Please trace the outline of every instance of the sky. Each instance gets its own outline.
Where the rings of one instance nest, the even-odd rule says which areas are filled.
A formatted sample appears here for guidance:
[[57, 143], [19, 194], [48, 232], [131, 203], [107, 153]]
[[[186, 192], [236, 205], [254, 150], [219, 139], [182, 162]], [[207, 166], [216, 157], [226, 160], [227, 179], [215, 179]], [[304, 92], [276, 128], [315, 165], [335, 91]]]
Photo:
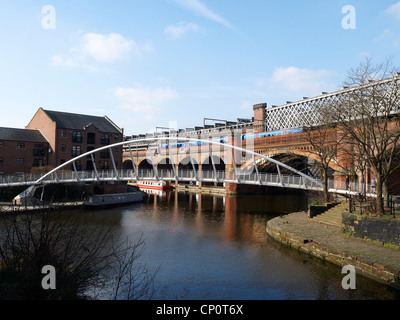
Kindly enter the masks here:
[[347, 72], [369, 58], [378, 63], [390, 57], [396, 66], [400, 66], [400, 2], [384, 0], [308, 0], [304, 1], [292, 0], [271, 1], [267, 0], [120, 0], [109, 1], [92, 0], [12, 0], [0, 0], [0, 106], [1, 110], [0, 127], [25, 128], [40, 106], [44, 109], [101, 116], [106, 115], [129, 135], [153, 132], [158, 128], [189, 128], [202, 125], [204, 118], [234, 121], [238, 118], [251, 118], [253, 114], [252, 105], [265, 102], [270, 107], [340, 89], [346, 79]]

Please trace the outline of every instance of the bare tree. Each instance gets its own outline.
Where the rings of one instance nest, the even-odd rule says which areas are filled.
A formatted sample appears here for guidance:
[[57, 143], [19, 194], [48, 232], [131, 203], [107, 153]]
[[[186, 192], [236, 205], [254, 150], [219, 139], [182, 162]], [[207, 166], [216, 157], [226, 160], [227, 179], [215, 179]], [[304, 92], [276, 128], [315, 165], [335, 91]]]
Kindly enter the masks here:
[[[143, 251], [144, 242], [142, 238], [135, 239], [131, 236], [124, 239], [114, 230], [112, 224], [99, 226], [90, 221], [83, 218], [81, 214], [75, 212], [69, 213], [56, 210], [46, 210], [37, 214], [5, 215], [0, 222], [0, 299], [9, 299], [40, 300], [47, 299], [95, 299], [100, 296], [106, 299], [141, 299], [150, 298], [154, 292], [153, 281], [157, 271], [151, 272], [141, 263], [139, 259]], [[41, 272], [42, 268], [47, 265], [52, 265], [56, 271], [56, 290], [44, 290], [40, 284], [44, 276]], [[105, 292], [109, 293], [108, 297], [103, 296]], [[109, 291], [110, 286], [115, 292]], [[113, 285], [118, 282], [118, 286]]]
[[324, 203], [329, 202], [328, 172], [333, 163], [337, 163], [337, 159], [341, 151], [341, 142], [342, 136], [338, 134], [336, 126], [330, 117], [330, 111], [332, 107], [331, 103], [322, 101], [317, 111], [318, 113], [316, 119], [305, 119], [303, 120], [306, 126], [301, 137], [302, 142], [307, 144], [310, 146], [306, 152], [308, 156], [317, 160], [315, 165], [319, 170], [323, 186]]
[[[114, 300], [126, 299], [127, 300], [132, 300], [151, 299], [155, 293], [154, 282], [154, 278], [160, 268], [152, 272], [150, 272], [144, 263], [140, 263], [139, 260], [144, 251], [145, 243], [142, 234], [139, 238], [135, 239], [128, 237], [122, 243], [118, 243], [113, 247], [117, 248], [113, 252], [113, 263], [111, 267], [112, 274], [114, 274], [113, 281], [111, 281], [111, 290], [112, 294], [111, 298]], [[126, 248], [130, 248], [127, 254], [126, 252]]]
[[330, 116], [333, 122], [335, 122], [346, 137], [347, 142], [357, 146], [360, 155], [364, 156], [366, 161], [376, 179], [376, 210], [379, 215], [384, 214], [383, 187], [388, 180], [392, 172], [398, 168], [399, 164], [396, 158], [398, 151], [400, 135], [399, 125], [400, 121], [400, 103], [399, 99], [400, 89], [400, 77], [389, 59], [379, 64], [373, 64], [371, 59], [366, 59], [360, 66], [349, 71], [345, 85], [351, 87], [343, 97], [335, 103]]
[[308, 156], [312, 158], [313, 154], [317, 161], [315, 165], [319, 170], [323, 187], [324, 201], [326, 204], [329, 200], [328, 183], [328, 171], [330, 167], [332, 162], [336, 159], [338, 146], [336, 135], [334, 128], [323, 125], [319, 126], [305, 128], [303, 135], [303, 139], [309, 143], [311, 147], [307, 152]]
[[364, 199], [366, 198], [366, 175], [368, 166], [365, 154], [363, 149], [361, 145], [357, 143], [352, 139], [347, 136], [343, 136], [342, 141], [343, 145], [342, 152], [343, 158], [347, 160], [343, 162], [339, 160], [338, 164], [344, 172], [348, 177], [353, 179], [357, 179], [360, 187], [359, 190], [361, 198]]

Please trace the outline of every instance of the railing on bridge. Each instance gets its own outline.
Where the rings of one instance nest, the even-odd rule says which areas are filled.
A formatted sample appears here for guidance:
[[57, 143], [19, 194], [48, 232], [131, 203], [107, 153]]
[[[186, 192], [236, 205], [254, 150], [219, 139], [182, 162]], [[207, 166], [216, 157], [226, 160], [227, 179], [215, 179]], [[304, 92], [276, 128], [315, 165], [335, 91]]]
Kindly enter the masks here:
[[[155, 168], [151, 149], [149, 155], [153, 169], [140, 170], [134, 161], [133, 152], [130, 141], [121, 142], [90, 151], [66, 162], [58, 167], [45, 174], [41, 173], [9, 176], [0, 175], [0, 187], [21, 186], [38, 186], [56, 183], [88, 183], [104, 181], [126, 181], [149, 180], [159, 180], [185, 182], [206, 182], [229, 183], [247, 184], [322, 191], [322, 182], [274, 159], [250, 150], [216, 141], [185, 138], [181, 138], [182, 141], [208, 144], [210, 155], [212, 155], [211, 144], [226, 148], [231, 154], [231, 167], [227, 167], [227, 171], [217, 171], [211, 156], [213, 171], [196, 170], [189, 146], [190, 163], [192, 164], [192, 170], [177, 170], [172, 161], [171, 168], [165, 169]], [[118, 146], [128, 146], [131, 155], [133, 170], [117, 169], [112, 150]], [[333, 180], [329, 180], [329, 192], [359, 194], [363, 189], [357, 183], [347, 183], [339, 184]], [[102, 152], [110, 150], [113, 170], [102, 171], [97, 169], [93, 154], [98, 152]], [[236, 163], [234, 154], [235, 150], [252, 157], [252, 170], [246, 171], [240, 169], [241, 163]], [[258, 170], [256, 157], [275, 165], [278, 173], [263, 173]], [[92, 159], [94, 171], [78, 171], [75, 162], [80, 159], [89, 157]], [[280, 173], [282, 168], [292, 172], [291, 176]], [[366, 186], [366, 193], [372, 193], [371, 186]], [[145, 140], [147, 141], [160, 142], [158, 138]], [[73, 167], [74, 171], [64, 169], [69, 165]], [[169, 138], [163, 138], [170, 142], [175, 140]]]
[[[79, 171], [81, 172], [68, 171], [54, 172], [36, 185], [41, 185], [59, 183], [88, 183], [102, 181], [117, 181], [134, 182], [140, 180], [160, 180], [174, 182], [190, 182], [194, 183], [199, 182], [234, 183], [254, 185], [272, 186], [279, 187], [309, 190], [322, 191], [321, 187], [312, 181], [305, 179], [301, 176], [271, 173], [256, 172], [244, 172], [208, 171], [195, 172], [192, 170], [180, 170], [176, 171], [176, 177], [173, 169], [160, 169], [155, 172], [151, 169], [145, 169], [137, 170], [137, 176], [134, 170], [124, 170], [93, 171]], [[334, 179], [328, 179], [328, 191], [339, 193], [360, 194], [364, 189], [366, 194], [374, 195], [374, 189], [369, 185], [363, 185], [356, 182], [350, 182], [350, 183], [334, 181]], [[27, 174], [22, 176], [12, 175], [0, 177], [0, 186], [22, 186], [35, 185], [33, 184], [45, 175], [37, 172], [36, 174]]]

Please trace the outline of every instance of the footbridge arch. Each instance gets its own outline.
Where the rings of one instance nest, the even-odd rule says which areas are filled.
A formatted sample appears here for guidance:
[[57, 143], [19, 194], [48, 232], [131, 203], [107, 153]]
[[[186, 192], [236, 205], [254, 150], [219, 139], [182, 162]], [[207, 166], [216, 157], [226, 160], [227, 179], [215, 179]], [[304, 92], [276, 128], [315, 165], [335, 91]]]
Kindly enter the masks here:
[[[131, 181], [141, 178], [138, 174], [138, 164], [135, 163], [133, 154], [134, 148], [133, 143], [143, 142], [153, 146], [148, 148], [148, 153], [151, 164], [155, 170], [154, 156], [156, 152], [160, 153], [159, 148], [154, 149], [155, 143], [176, 142], [176, 141], [201, 143], [210, 146], [210, 153], [205, 155], [201, 155], [201, 159], [195, 160], [192, 150], [197, 147], [188, 147], [185, 157], [189, 156], [193, 169], [195, 163], [199, 164], [204, 162], [209, 157], [213, 159], [214, 154], [210, 145], [222, 147], [224, 151], [223, 160], [230, 174], [231, 178], [222, 178], [223, 181], [235, 183], [241, 182], [241, 163], [236, 163], [235, 156], [235, 152], [243, 153], [252, 158], [254, 164], [257, 158], [276, 164], [278, 168], [284, 168], [288, 170], [298, 177], [303, 183], [308, 182], [308, 185], [312, 185], [316, 188], [321, 188], [323, 183], [295, 169], [268, 156], [236, 146], [216, 141], [188, 138], [183, 138], [163, 137], [161, 138], [147, 138], [139, 140], [121, 142], [92, 150], [66, 162], [37, 179], [30, 181], [25, 181], [24, 185], [39, 185], [48, 183], [61, 182], [94, 181], [101, 181], [118, 180]], [[100, 152], [112, 149], [119, 146], [126, 147], [130, 152], [133, 170], [129, 170], [131, 175], [126, 176], [124, 171], [118, 170], [112, 152], [110, 152], [112, 165], [111, 172], [106, 178], [97, 168], [94, 159], [94, 154]], [[93, 170], [90, 174], [78, 172], [75, 164], [77, 160], [91, 158], [93, 165]], [[180, 163], [176, 157], [178, 155], [170, 149], [165, 151], [164, 157], [168, 157], [175, 160], [170, 162], [172, 170], [175, 170], [174, 165]], [[65, 179], [57, 174], [67, 167], [72, 165], [73, 169], [73, 175]], [[211, 160], [214, 174], [213, 178], [221, 182], [221, 174], [217, 172], [216, 167]], [[261, 182], [259, 173], [256, 171], [253, 176], [255, 185]], [[152, 177], [145, 177], [149, 179], [164, 179], [155, 175]], [[172, 179], [180, 180], [176, 171]], [[198, 180], [199, 178], [195, 171], [192, 179]], [[282, 181], [282, 177], [278, 178]]]
[[[320, 157], [316, 153], [311, 151], [307, 149], [287, 148], [281, 148], [277, 149], [273, 149], [258, 153], [268, 158], [273, 158], [279, 155], [287, 154], [290, 155], [295, 155], [303, 157], [312, 159], [318, 162], [320, 161]], [[253, 159], [247, 159], [241, 166], [241, 170], [245, 170], [250, 168], [255, 165]], [[338, 164], [336, 159], [333, 159], [329, 165], [330, 168], [335, 171], [341, 171], [342, 169]], [[256, 157], [255, 164], [259, 165], [265, 162], [267, 160], [263, 157]]]

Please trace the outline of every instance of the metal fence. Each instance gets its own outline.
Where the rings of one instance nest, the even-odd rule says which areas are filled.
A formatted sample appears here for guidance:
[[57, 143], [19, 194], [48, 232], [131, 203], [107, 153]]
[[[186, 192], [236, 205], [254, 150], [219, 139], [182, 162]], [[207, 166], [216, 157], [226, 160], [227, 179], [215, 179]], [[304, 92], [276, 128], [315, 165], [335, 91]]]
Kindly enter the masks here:
[[[289, 175], [276, 173], [250, 172], [246, 171], [244, 172], [232, 170], [230, 171], [205, 171], [187, 170], [159, 169], [155, 171], [151, 169], [131, 170], [122, 169], [120, 170], [86, 171], [66, 171], [54, 172], [39, 183], [39, 185], [57, 183], [84, 183], [104, 181], [126, 181], [149, 180], [177, 181], [184, 182], [201, 182], [233, 183], [259, 185], [321, 191], [321, 186], [299, 175]], [[364, 190], [364, 194], [370, 195], [374, 195], [374, 190], [371, 185], [364, 185], [354, 182], [348, 183], [335, 181], [332, 179], [328, 179], [328, 189], [330, 192], [354, 194], [360, 194]], [[14, 175], [0, 176], [0, 186], [25, 186], [33, 185], [45, 174], [37, 173], [36, 174]]]

